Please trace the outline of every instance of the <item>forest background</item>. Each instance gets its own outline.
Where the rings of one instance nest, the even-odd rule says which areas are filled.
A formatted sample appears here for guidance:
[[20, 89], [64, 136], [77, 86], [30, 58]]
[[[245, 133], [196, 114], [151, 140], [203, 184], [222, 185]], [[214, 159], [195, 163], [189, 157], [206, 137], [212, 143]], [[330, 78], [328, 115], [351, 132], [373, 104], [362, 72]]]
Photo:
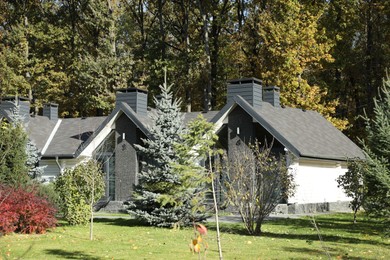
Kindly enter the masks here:
[[66, 117], [106, 115], [113, 109], [116, 89], [136, 87], [148, 90], [151, 97], [158, 92], [166, 67], [175, 98], [182, 98], [183, 111], [216, 110], [225, 105], [227, 80], [244, 77], [256, 77], [263, 80], [263, 85], [275, 85], [281, 88], [282, 105], [317, 111], [354, 139], [361, 136], [365, 122], [357, 117], [366, 111], [369, 117], [372, 113], [373, 101], [390, 65], [390, 1], [372, 0], [203, 0], [39, 0], [1, 0], [0, 5], [0, 97], [15, 96], [28, 97], [32, 103], [32, 113], [38, 113], [44, 103], [50, 102], [59, 103], [60, 116]]

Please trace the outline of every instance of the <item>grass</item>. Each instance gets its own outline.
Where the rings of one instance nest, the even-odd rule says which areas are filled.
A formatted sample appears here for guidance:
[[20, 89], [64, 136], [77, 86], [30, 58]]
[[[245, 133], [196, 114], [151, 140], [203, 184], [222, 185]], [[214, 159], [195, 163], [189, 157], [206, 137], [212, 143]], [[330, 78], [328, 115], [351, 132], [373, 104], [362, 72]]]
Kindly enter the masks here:
[[[277, 219], [266, 222], [263, 226], [263, 235], [258, 237], [246, 235], [242, 224], [235, 224], [222, 223], [222, 246], [225, 259], [328, 259], [323, 247], [326, 248], [333, 259], [390, 259], [390, 239], [380, 236], [384, 226], [379, 220], [365, 219], [361, 215], [356, 225], [352, 225], [352, 214], [333, 214], [331, 215], [322, 215], [315, 218], [324, 242], [322, 246], [310, 218], [292, 219]], [[74, 227], [64, 224], [42, 235], [24, 235], [16, 234], [0, 237], [0, 259], [164, 259], [199, 259], [189, 251], [189, 244], [194, 231], [189, 228], [177, 230], [143, 226], [132, 219], [108, 219], [103, 217], [95, 220], [94, 241], [89, 241], [89, 232], [88, 227], [80, 226]], [[213, 223], [208, 223], [209, 233], [206, 238], [209, 244], [207, 259], [218, 259], [215, 227]]]

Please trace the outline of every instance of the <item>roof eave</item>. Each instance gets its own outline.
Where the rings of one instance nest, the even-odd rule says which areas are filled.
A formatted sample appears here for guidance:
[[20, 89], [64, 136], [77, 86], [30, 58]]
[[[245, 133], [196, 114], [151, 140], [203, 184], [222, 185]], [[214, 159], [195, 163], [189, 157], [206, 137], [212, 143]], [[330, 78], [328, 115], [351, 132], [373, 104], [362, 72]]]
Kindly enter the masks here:
[[352, 156], [330, 156], [316, 155], [312, 155], [302, 154], [301, 157], [302, 158], [316, 159], [323, 160], [340, 161], [347, 161], [355, 159], [365, 160], [365, 157], [359, 156], [360, 155]]
[[42, 159], [58, 159], [56, 158], [61, 159], [72, 159], [76, 158], [75, 154], [46, 154], [42, 156]]
[[240, 96], [236, 96], [233, 98], [235, 102], [251, 116], [256, 121], [267, 131], [285, 147], [297, 157], [301, 157], [302, 155], [298, 148], [297, 148], [283, 136], [265, 120], [262, 116], [258, 114], [250, 104], [244, 99]]
[[148, 137], [150, 137], [150, 133], [146, 127], [141, 121], [136, 114], [129, 105], [123, 102], [117, 103], [117, 104], [115, 108], [112, 112], [102, 123], [97, 129], [77, 150], [75, 154], [75, 158], [81, 155], [82, 153], [92, 142], [101, 132], [110, 121], [114, 119], [115, 121], [120, 112], [122, 112], [131, 120], [132, 120], [135, 125]]

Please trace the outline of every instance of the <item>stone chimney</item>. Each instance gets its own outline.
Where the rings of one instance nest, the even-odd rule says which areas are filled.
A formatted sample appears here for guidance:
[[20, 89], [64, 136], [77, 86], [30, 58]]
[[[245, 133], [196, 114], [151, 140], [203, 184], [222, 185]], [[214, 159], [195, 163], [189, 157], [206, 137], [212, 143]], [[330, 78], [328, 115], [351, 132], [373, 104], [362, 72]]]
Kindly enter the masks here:
[[30, 102], [28, 98], [24, 98], [15, 96], [13, 97], [6, 97], [2, 98], [0, 105], [0, 108], [6, 112], [9, 117], [12, 117], [13, 113], [18, 112], [19, 115], [22, 119], [24, 123], [28, 123], [30, 118]]
[[269, 86], [271, 87], [267, 87], [263, 88], [263, 101], [271, 104], [275, 107], [280, 107], [280, 88], [275, 86]]
[[249, 103], [255, 108], [260, 108], [262, 101], [262, 83], [260, 79], [254, 78], [244, 78], [240, 79], [230, 80], [229, 79], [227, 87], [227, 102], [228, 102], [238, 95], [245, 99]]
[[58, 104], [52, 103], [47, 103], [43, 105], [43, 116], [45, 116], [49, 118], [49, 119], [53, 121], [57, 121], [58, 119]]
[[116, 105], [117, 105], [121, 102], [127, 103], [138, 115], [142, 116], [146, 116], [147, 114], [147, 91], [135, 88], [129, 88], [125, 89], [122, 89], [117, 91], [116, 96]]

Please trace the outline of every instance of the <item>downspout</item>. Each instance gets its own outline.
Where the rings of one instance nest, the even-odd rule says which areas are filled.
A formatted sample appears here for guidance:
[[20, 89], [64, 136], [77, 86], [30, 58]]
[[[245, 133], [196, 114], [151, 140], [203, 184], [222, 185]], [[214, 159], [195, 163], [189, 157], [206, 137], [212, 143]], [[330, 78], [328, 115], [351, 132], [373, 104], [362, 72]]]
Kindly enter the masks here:
[[64, 174], [63, 173], [63, 169], [59, 162], [58, 157], [58, 156], [55, 157], [57, 165], [60, 171], [60, 175]]

